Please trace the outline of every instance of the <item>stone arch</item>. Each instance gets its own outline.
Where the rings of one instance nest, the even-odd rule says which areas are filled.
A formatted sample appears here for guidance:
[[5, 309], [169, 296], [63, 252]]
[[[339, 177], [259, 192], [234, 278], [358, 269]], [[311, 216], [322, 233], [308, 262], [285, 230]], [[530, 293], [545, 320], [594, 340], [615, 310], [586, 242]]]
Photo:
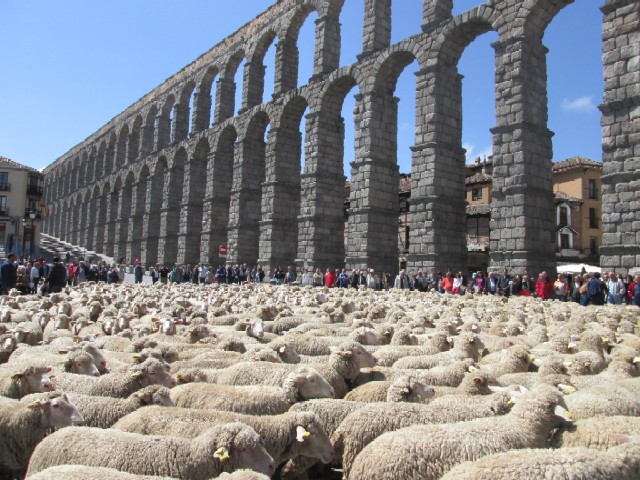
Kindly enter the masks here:
[[178, 262], [190, 264], [198, 262], [201, 257], [200, 244], [202, 231], [203, 209], [203, 198], [205, 197], [207, 164], [210, 148], [208, 140], [204, 136], [196, 144], [185, 167], [183, 191], [180, 216], [181, 223], [178, 235]]
[[86, 170], [86, 183], [87, 185], [91, 184], [95, 182], [95, 172], [97, 159], [96, 157], [97, 153], [96, 152], [96, 148], [95, 144], [90, 147], [87, 167]]
[[171, 265], [176, 262], [178, 253], [178, 235], [180, 220], [180, 210], [176, 208], [176, 204], [180, 204], [182, 197], [184, 182], [184, 172], [188, 157], [185, 147], [179, 147], [169, 165], [169, 168], [165, 174], [165, 194], [163, 199], [161, 215], [161, 225], [158, 257], [160, 262], [167, 265]]
[[247, 54], [247, 64], [245, 65], [243, 95], [243, 108], [250, 108], [263, 103], [265, 76], [266, 69], [263, 63], [267, 51], [277, 37], [277, 31], [274, 29], [269, 29], [261, 33], [260, 37], [256, 42], [252, 51]]
[[258, 111], [249, 120], [235, 155], [229, 222], [229, 250], [228, 257], [229, 261], [237, 263], [253, 263], [258, 259], [259, 251], [259, 229], [261, 198], [261, 186], [265, 179], [265, 157], [266, 145], [264, 140], [266, 129], [271, 121], [265, 111]]
[[157, 111], [157, 104], [152, 104], [144, 115], [145, 120], [142, 129], [142, 136], [140, 150], [143, 157], [154, 151], [154, 140]]
[[97, 155], [94, 173], [94, 182], [102, 178], [104, 174], [105, 170], [105, 166], [106, 154], [107, 145], [104, 139], [100, 141]]
[[135, 162], [139, 156], [140, 150], [140, 144], [142, 133], [142, 128], [143, 120], [141, 115], [137, 115], [133, 123], [131, 128], [131, 132], [128, 138], [127, 155], [127, 163], [131, 164]]
[[541, 41], [547, 27], [559, 12], [568, 5], [573, 3], [575, 0], [529, 0], [522, 5], [518, 12], [518, 18], [510, 26], [512, 36], [520, 35], [535, 38]]
[[194, 80], [188, 80], [183, 87], [179, 96], [179, 100], [175, 107], [175, 115], [173, 129], [174, 132], [172, 136], [174, 142], [187, 139], [192, 131], [190, 128], [191, 108], [192, 99], [195, 92], [196, 84]]
[[277, 47], [276, 60], [276, 66], [274, 86], [274, 94], [281, 94], [297, 87], [299, 83], [299, 64], [300, 60], [299, 56], [298, 41], [300, 31], [302, 27], [312, 13], [317, 11], [317, 7], [310, 3], [306, 3], [298, 6], [289, 20], [285, 30], [281, 36], [280, 41]]
[[115, 158], [117, 142], [117, 138], [115, 132], [111, 132], [105, 153], [104, 170], [104, 175], [109, 175], [116, 171]]
[[236, 107], [235, 103], [236, 91], [238, 87], [235, 82], [235, 78], [236, 72], [245, 57], [245, 52], [242, 48], [231, 54], [226, 62], [219, 80], [218, 81], [215, 100], [216, 104], [215, 108], [216, 116], [213, 123], [218, 123], [233, 117], [235, 112]]
[[173, 111], [175, 102], [175, 98], [173, 94], [169, 94], [163, 103], [162, 107], [157, 115], [155, 125], [155, 138], [156, 150], [161, 150], [173, 142], [172, 136], [172, 129]]
[[215, 93], [213, 90], [214, 81], [219, 72], [218, 66], [212, 65], [206, 69], [195, 90], [194, 107], [192, 114], [192, 130], [194, 134], [205, 130], [214, 122], [215, 114], [212, 110], [213, 100]]
[[87, 170], [89, 162], [89, 155], [86, 149], [82, 154], [82, 155], [78, 169], [78, 175], [77, 188], [83, 188], [88, 185], [89, 181], [87, 174]]
[[127, 157], [126, 153], [129, 134], [129, 126], [125, 123], [121, 128], [119, 133], [118, 138], [115, 157], [115, 167], [116, 171], [120, 169], [125, 166]]
[[81, 162], [79, 156], [76, 156], [73, 160], [71, 171], [71, 176], [70, 189], [69, 194], [72, 194], [77, 191], [79, 187], [80, 171]]
[[308, 106], [306, 98], [302, 96], [295, 96], [288, 99], [280, 115], [274, 123], [277, 127], [272, 128], [268, 140], [265, 158], [265, 180], [262, 186], [262, 208], [260, 226], [259, 255], [259, 263], [269, 271], [274, 271], [274, 267], [294, 264], [298, 251], [298, 217], [300, 213], [302, 137], [300, 126], [303, 115]]
[[158, 245], [160, 234], [161, 220], [161, 216], [164, 194], [165, 176], [167, 169], [167, 161], [165, 156], [161, 156], [154, 162], [150, 163], [149, 168], [150, 175], [146, 180], [146, 190], [142, 230], [142, 246], [140, 254], [140, 259], [142, 264], [147, 265], [155, 264], [158, 260]]
[[203, 204], [202, 230], [200, 246], [200, 262], [219, 264], [222, 260], [218, 256], [218, 246], [228, 244], [228, 230], [230, 203], [234, 164], [234, 153], [237, 137], [236, 128], [231, 124], [223, 129], [214, 139], [212, 146], [212, 153], [208, 156], [206, 182], [206, 191]]

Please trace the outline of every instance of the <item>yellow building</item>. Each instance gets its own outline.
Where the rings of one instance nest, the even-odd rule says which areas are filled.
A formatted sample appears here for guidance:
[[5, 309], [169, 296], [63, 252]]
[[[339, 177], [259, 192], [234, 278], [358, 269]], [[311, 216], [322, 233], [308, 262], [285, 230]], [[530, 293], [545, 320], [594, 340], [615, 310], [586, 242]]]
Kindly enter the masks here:
[[40, 229], [44, 206], [42, 201], [43, 195], [44, 175], [37, 170], [13, 161], [5, 157], [0, 156], [0, 247], [4, 247], [5, 255], [11, 252], [26, 257], [30, 256], [39, 257], [39, 247]]
[[559, 261], [584, 261], [588, 263], [598, 263], [598, 250], [602, 241], [601, 217], [602, 213], [601, 200], [601, 189], [602, 163], [580, 157], [574, 157], [553, 164], [553, 188], [556, 195], [557, 251]]

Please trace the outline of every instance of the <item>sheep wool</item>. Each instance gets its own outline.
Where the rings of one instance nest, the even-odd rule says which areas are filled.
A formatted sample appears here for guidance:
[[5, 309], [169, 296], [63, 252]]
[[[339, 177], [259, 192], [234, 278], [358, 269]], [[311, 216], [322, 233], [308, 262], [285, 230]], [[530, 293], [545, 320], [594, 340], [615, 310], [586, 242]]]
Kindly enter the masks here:
[[94, 480], [98, 479], [103, 480], [176, 480], [169, 477], [163, 477], [143, 475], [139, 475], [118, 471], [118, 469], [98, 467], [90, 467], [79, 465], [61, 465], [59, 466], [51, 467], [29, 477], [29, 480]]
[[207, 480], [220, 474], [246, 467], [271, 476], [275, 469], [272, 459], [265, 450], [257, 433], [249, 427], [238, 423], [220, 424], [193, 439], [184, 439], [175, 437], [149, 436], [123, 432], [111, 429], [83, 428], [71, 427], [60, 430], [45, 438], [36, 448], [30, 460], [27, 477], [51, 466], [69, 464], [114, 468], [126, 472], [143, 475], [169, 476], [189, 480]]

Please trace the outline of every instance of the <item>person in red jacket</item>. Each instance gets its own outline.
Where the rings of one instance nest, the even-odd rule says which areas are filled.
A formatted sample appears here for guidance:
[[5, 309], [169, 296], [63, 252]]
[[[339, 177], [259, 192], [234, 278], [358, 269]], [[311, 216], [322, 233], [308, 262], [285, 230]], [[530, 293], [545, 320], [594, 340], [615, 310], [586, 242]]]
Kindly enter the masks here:
[[548, 299], [552, 297], [553, 291], [553, 284], [548, 276], [546, 271], [543, 271], [539, 276], [537, 281], [535, 290], [538, 298], [544, 299]]
[[332, 270], [331, 268], [327, 268], [327, 270], [324, 278], [325, 280], [325, 286], [331, 288], [335, 286], [337, 280], [337, 276], [336, 275]]

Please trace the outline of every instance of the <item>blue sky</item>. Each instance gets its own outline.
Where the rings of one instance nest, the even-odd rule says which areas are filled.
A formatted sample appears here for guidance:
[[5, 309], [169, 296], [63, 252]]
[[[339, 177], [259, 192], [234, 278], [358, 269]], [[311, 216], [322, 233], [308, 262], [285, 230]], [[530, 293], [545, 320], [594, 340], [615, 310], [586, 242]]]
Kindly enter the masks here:
[[[0, 91], [2, 95], [2, 113], [0, 117], [0, 155], [36, 168], [44, 168], [152, 89], [272, 4], [272, 0], [236, 0], [232, 2], [207, 0], [113, 0], [97, 2], [84, 0], [1, 0], [0, 5]], [[596, 106], [602, 101], [601, 24], [600, 0], [576, 0], [555, 18], [545, 33], [544, 42], [549, 49], [548, 64], [549, 127], [555, 134], [553, 141], [555, 162], [575, 155], [601, 160], [600, 114]], [[467, 159], [491, 154], [491, 135], [489, 130], [495, 123], [493, 82], [494, 60], [491, 44], [498, 37], [490, 32], [478, 38], [466, 49], [458, 66], [463, 76], [463, 145], [467, 150]], [[398, 161], [401, 173], [410, 171], [410, 146], [414, 144], [415, 64], [407, 67], [399, 79], [396, 94], [399, 99]], [[342, 65], [354, 62], [361, 48], [361, 30], [364, 0], [346, 0], [341, 20], [343, 27]], [[393, 0], [392, 42], [420, 32], [422, 0]], [[300, 84], [305, 84], [312, 67], [314, 15], [308, 19], [300, 34]], [[353, 90], [346, 98], [343, 113], [347, 128], [345, 143], [345, 162], [353, 161]], [[273, 46], [264, 58], [267, 69], [265, 92], [267, 99], [272, 90]], [[481, 4], [481, 0], [454, 0], [454, 15]]]

